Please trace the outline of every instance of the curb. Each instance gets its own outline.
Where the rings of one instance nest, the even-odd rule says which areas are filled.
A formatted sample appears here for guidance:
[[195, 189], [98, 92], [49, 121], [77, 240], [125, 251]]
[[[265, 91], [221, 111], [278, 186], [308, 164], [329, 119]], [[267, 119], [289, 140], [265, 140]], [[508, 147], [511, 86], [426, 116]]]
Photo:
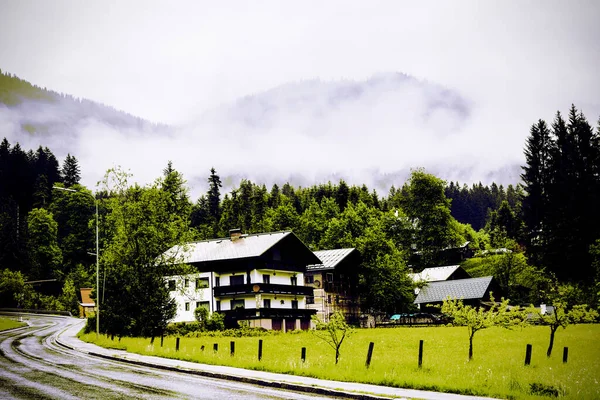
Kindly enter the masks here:
[[383, 400], [398, 399], [402, 397], [395, 397], [379, 396], [372, 394], [348, 392], [344, 391], [313, 386], [307, 386], [295, 383], [291, 383], [239, 376], [213, 372], [174, 367], [129, 359], [99, 353], [80, 350], [61, 342], [59, 338], [60, 334], [55, 339], [57, 344], [65, 348], [85, 354], [96, 357], [113, 361], [117, 361], [135, 365], [147, 367], [205, 377], [232, 381], [279, 389], [289, 390], [299, 392], [330, 396], [341, 398], [360, 400]]

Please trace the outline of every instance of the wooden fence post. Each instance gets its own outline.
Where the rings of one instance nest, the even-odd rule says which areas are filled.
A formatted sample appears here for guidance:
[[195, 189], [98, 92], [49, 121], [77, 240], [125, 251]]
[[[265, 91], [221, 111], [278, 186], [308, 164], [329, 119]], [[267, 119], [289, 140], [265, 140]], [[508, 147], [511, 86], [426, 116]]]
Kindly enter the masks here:
[[263, 340], [261, 339], [259, 339], [258, 348], [258, 361], [261, 361], [262, 357], [263, 344]]
[[178, 336], [176, 339], [176, 351], [179, 351], [180, 342], [180, 338]]
[[530, 365], [531, 361], [532, 351], [532, 346], [531, 344], [527, 344], [526, 349], [525, 362], [525, 366]]
[[236, 342], [232, 341], [230, 343], [230, 356], [234, 356], [235, 352], [235, 343]]
[[420, 340], [419, 345], [418, 363], [418, 365], [419, 369], [420, 368], [422, 367], [423, 353], [423, 347], [424, 341], [422, 340]]
[[163, 347], [164, 337], [164, 335], [161, 335], [161, 342], [160, 346]]
[[213, 348], [214, 352], [218, 352], [218, 343], [214, 343]]
[[564, 347], [563, 352], [563, 363], [567, 363], [568, 359], [568, 347]]
[[301, 359], [303, 363], [305, 362], [306, 358], [306, 347], [302, 347], [301, 352]]
[[370, 342], [367, 356], [366, 363], [366, 368], [369, 368], [371, 361], [374, 346], [374, 342]]

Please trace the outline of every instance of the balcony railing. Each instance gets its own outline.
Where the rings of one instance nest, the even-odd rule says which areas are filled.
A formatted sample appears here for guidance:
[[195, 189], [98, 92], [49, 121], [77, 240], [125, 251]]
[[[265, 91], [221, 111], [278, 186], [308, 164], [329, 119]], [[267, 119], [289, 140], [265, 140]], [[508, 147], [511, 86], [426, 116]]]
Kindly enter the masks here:
[[255, 294], [261, 294], [265, 293], [272, 294], [283, 294], [307, 296], [313, 295], [313, 287], [290, 285], [273, 284], [259, 283], [252, 284], [234, 285], [214, 287], [214, 296], [216, 297], [232, 295]]
[[298, 318], [302, 319], [309, 318], [317, 312], [317, 310], [309, 309], [269, 308], [259, 308], [261, 309], [251, 308], [247, 309], [241, 308], [236, 308], [238, 309], [224, 311], [225, 315], [234, 316], [239, 319], [248, 318], [254, 319], [255, 318]]

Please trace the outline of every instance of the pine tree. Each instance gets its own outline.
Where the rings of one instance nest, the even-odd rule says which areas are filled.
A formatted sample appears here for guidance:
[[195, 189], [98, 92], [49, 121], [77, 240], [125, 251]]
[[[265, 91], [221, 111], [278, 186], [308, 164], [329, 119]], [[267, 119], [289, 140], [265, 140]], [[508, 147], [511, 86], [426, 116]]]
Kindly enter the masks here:
[[80, 183], [80, 170], [77, 159], [69, 154], [67, 154], [66, 158], [65, 158], [61, 172], [62, 180], [64, 184], [67, 188]]

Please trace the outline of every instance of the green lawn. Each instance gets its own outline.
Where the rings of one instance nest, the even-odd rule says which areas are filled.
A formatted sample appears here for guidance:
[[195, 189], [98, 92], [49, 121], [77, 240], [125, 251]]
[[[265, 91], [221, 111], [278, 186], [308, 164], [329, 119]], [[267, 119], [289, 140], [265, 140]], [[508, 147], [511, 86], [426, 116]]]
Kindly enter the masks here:
[[[209, 364], [225, 365], [336, 380], [361, 382], [400, 387], [518, 399], [548, 398], [548, 395], [531, 394], [532, 387], [548, 393], [557, 390], [561, 399], [600, 399], [600, 324], [571, 326], [557, 332], [553, 356], [548, 359], [545, 355], [549, 337], [549, 328], [540, 326], [513, 330], [493, 328], [477, 332], [474, 342], [474, 360], [467, 362], [468, 348], [467, 328], [461, 327], [401, 328], [357, 329], [342, 346], [340, 362], [335, 366], [333, 350], [309, 332], [263, 336], [263, 361], [257, 361], [258, 337], [234, 338], [216, 337], [181, 338], [180, 351], [175, 351], [175, 337], [166, 337], [162, 348], [158, 337], [152, 346], [148, 338], [123, 338], [121, 342], [102, 336], [98, 344], [142, 354], [155, 355]], [[534, 346], [531, 366], [524, 366], [525, 349], [528, 343]], [[368, 346], [371, 341], [375, 343], [371, 366], [367, 370], [365, 363]], [[423, 368], [418, 368], [418, 346], [421, 338], [424, 342]], [[569, 361], [563, 365], [562, 356], [564, 346], [569, 346]], [[95, 333], [80, 336], [84, 340], [95, 343]], [[302, 363], [300, 357], [302, 347], [307, 347], [307, 361]], [[235, 341], [235, 356], [230, 356], [230, 341]], [[213, 343], [219, 343], [219, 352], [213, 352]]]
[[25, 324], [27, 323], [16, 321], [16, 320], [5, 317], [0, 317], [0, 331], [19, 327], [27, 325]]

